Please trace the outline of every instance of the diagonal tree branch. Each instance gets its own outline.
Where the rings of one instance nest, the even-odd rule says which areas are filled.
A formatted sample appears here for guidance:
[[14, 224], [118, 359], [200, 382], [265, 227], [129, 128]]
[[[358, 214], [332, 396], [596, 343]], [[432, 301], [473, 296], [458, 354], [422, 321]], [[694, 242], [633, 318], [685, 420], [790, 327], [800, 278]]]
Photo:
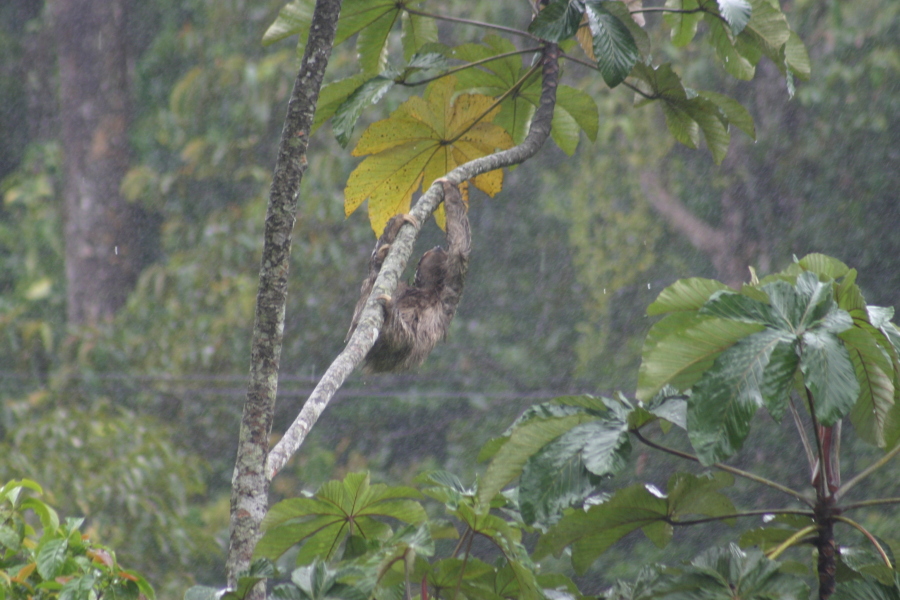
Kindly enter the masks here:
[[[401, 229], [390, 249], [373, 288], [356, 330], [347, 345], [330, 366], [283, 437], [268, 456], [266, 472], [269, 479], [273, 478], [297, 450], [336, 392], [373, 346], [383, 323], [383, 311], [374, 299], [383, 294], [392, 294], [411, 253], [418, 232], [412, 224], [406, 224]], [[547, 44], [542, 51], [542, 94], [528, 134], [523, 142], [516, 147], [465, 163], [447, 174], [445, 178], [456, 185], [475, 176], [500, 168], [521, 163], [535, 155], [549, 137], [559, 75], [559, 47], [554, 44]], [[422, 225], [439, 203], [443, 187], [439, 184], [430, 186], [410, 212]]]
[[[274, 410], [282, 345], [292, 232], [296, 217], [300, 184], [307, 165], [306, 153], [320, 88], [331, 51], [342, 0], [317, 0], [310, 28], [309, 38], [289, 103], [274, 171], [265, 223], [264, 244], [251, 349], [251, 364], [247, 395], [242, 417], [232, 488], [229, 550], [226, 565], [229, 588], [234, 588], [238, 574], [249, 567], [253, 550], [260, 534], [260, 525], [268, 506], [268, 481], [264, 470]], [[264, 598], [266, 585], [262, 583], [247, 597]]]
[[721, 251], [728, 243], [724, 232], [710, 225], [690, 212], [681, 201], [671, 194], [662, 184], [657, 173], [650, 170], [646, 170], [641, 174], [640, 181], [641, 188], [647, 200], [670, 224], [673, 228], [685, 236], [694, 247], [707, 255]]

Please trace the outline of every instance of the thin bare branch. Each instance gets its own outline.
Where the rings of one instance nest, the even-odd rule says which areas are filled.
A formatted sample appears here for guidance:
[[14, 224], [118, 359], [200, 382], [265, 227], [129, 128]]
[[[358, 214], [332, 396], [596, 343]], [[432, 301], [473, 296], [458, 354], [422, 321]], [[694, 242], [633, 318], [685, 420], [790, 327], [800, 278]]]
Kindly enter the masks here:
[[900, 453], [900, 443], [880, 459], [862, 471], [837, 490], [833, 495], [836, 502], [847, 493], [851, 489], [874, 472], [889, 462]]
[[467, 19], [436, 14], [417, 10], [404, 6], [403, 8], [408, 14], [431, 18], [436, 20], [440, 20], [468, 25], [486, 29], [491, 29], [522, 37], [526, 37], [539, 42], [540, 38], [526, 31], [504, 26]]

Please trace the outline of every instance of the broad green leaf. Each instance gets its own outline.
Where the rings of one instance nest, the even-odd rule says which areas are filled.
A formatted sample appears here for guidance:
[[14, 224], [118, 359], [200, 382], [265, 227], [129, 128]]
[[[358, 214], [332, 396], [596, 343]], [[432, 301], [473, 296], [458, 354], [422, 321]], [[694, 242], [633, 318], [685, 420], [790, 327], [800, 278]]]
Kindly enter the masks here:
[[548, 530], [539, 540], [534, 555], [537, 560], [550, 553], [558, 554], [567, 546], [572, 546], [572, 562], [577, 574], [582, 574], [604, 552], [614, 543], [632, 531], [650, 526], [665, 521], [667, 514], [667, 504], [665, 500], [651, 493], [641, 483], [618, 490], [609, 500], [586, 511], [576, 510], [568, 512], [562, 520]]
[[547, 526], [555, 522], [562, 510], [580, 503], [594, 491], [599, 478], [592, 477], [585, 467], [581, 451], [588, 439], [589, 434], [584, 428], [592, 423], [588, 423], [576, 427], [545, 446], [537, 453], [530, 458], [524, 467], [519, 482], [519, 508], [524, 522], [530, 525], [536, 523]]
[[652, 50], [650, 39], [647, 33], [633, 18], [629, 7], [624, 1], [605, 0], [603, 6], [608, 11], [617, 18], [630, 32], [638, 50], [642, 57], [649, 57]]
[[357, 48], [360, 68], [364, 74], [374, 75], [383, 71], [387, 63], [387, 45], [388, 37], [395, 24], [399, 21], [401, 13], [398, 9], [385, 11], [382, 16], [366, 25], [359, 33], [357, 40]]
[[[757, 409], [764, 405], [762, 394], [767, 368], [774, 349], [780, 344], [790, 345], [796, 338], [779, 330], [767, 329], [748, 336], [721, 353], [713, 365], [693, 388], [693, 393], [688, 403], [688, 435], [701, 463], [708, 465], [728, 458], [741, 448]], [[782, 389], [783, 385], [779, 382], [770, 386], [774, 389]], [[783, 374], [783, 369], [778, 369], [778, 375]]]
[[665, 21], [672, 30], [671, 37], [673, 44], [677, 47], [681, 47], [685, 46], [692, 41], [696, 34], [698, 24], [703, 17], [703, 12], [690, 12], [698, 9], [698, 4], [697, 0], [666, 0], [666, 7], [684, 12], [665, 13], [664, 16]]
[[548, 444], [530, 459], [523, 469], [519, 489], [520, 508], [524, 521], [530, 524], [536, 521], [545, 524], [553, 522], [557, 513], [562, 509], [582, 501], [593, 492], [600, 477], [617, 474], [625, 465], [631, 448], [627, 422], [616, 415], [578, 425]]
[[743, 551], [733, 543], [726, 547], [713, 547], [694, 559], [689, 566], [685, 567], [681, 576], [672, 579], [669, 591], [678, 593], [681, 598], [717, 600], [732, 600], [738, 598], [742, 600], [807, 600], [810, 591], [803, 579], [780, 572], [780, 563], [769, 560], [759, 550]]
[[575, 153], [580, 137], [580, 129], [576, 121], [566, 111], [558, 110], [558, 106], [552, 115], [551, 134], [552, 138], [560, 149], [570, 157]]
[[584, 6], [580, 1], [564, 0], [553, 0], [543, 8], [529, 26], [528, 31], [541, 38], [553, 42], [559, 42], [574, 36], [581, 22], [584, 11]]
[[730, 141], [730, 135], [727, 129], [727, 123], [724, 114], [720, 112], [716, 104], [699, 96], [690, 100], [684, 105], [684, 109], [698, 125], [716, 164], [721, 164], [727, 152]]
[[695, 311], [701, 308], [716, 291], [732, 289], [720, 282], [715, 280], [700, 278], [688, 278], [678, 280], [664, 289], [657, 298], [647, 309], [647, 315], [653, 316], [676, 311]]
[[[680, 394], [676, 397], [672, 397], [678, 392], [673, 386], [664, 386], [656, 396], [651, 400], [647, 406], [647, 411], [656, 416], [678, 426], [679, 427], [686, 430], [687, 426], [686, 418], [687, 408], [686, 395]], [[638, 425], [632, 422], [630, 417], [629, 424], [633, 427]], [[639, 414], [637, 409], [631, 415]], [[665, 426], [662, 430], [666, 431]]]
[[790, 394], [799, 364], [798, 339], [794, 338], [789, 341], [785, 340], [777, 344], [772, 350], [768, 364], [765, 370], [761, 387], [762, 398], [769, 413], [776, 422], [780, 422], [787, 410]]
[[519, 475], [529, 458], [550, 442], [574, 427], [595, 418], [587, 413], [577, 413], [569, 416], [545, 420], [541, 419], [527, 422], [513, 431], [508, 441], [502, 446], [493, 459], [480, 483], [478, 497], [481, 503], [486, 504], [506, 485]]
[[300, 45], [305, 44], [305, 37], [311, 24], [314, 5], [314, 0], [295, 0], [282, 7], [276, 19], [268, 28], [263, 36], [262, 43], [267, 46], [293, 35], [300, 35]]
[[728, 23], [731, 29], [731, 33], [736, 36], [741, 32], [750, 20], [751, 16], [751, 4], [746, 0], [717, 0], [720, 13]]
[[730, 474], [720, 471], [713, 473], [707, 473], [699, 476], [680, 472], [675, 474], [668, 480], [667, 487], [668, 515], [673, 518], [684, 517], [690, 515], [719, 516], [733, 514], [737, 511], [730, 499], [717, 490], [733, 485], [733, 478]]
[[755, 66], [750, 60], [738, 51], [728, 29], [717, 17], [707, 14], [704, 19], [710, 30], [709, 42], [715, 48], [717, 56], [727, 72], [735, 78], [747, 81], [751, 80], [755, 74]]
[[339, 143], [344, 147], [348, 144], [357, 120], [364, 109], [370, 105], [378, 102], [395, 84], [395, 79], [399, 74], [395, 72], [386, 72], [364, 82], [351, 93], [335, 110], [332, 125], [335, 136]]
[[458, 558], [449, 558], [436, 561], [427, 572], [427, 580], [430, 585], [446, 589], [454, 587], [460, 579], [473, 579], [494, 573], [494, 568], [479, 559], [470, 556], [465, 560]]
[[[638, 80], [640, 86], [648, 96], [661, 98], [667, 101], [677, 102], [687, 100], [688, 94], [680, 78], [674, 71], [671, 63], [665, 63], [655, 67], [647, 65], [639, 61], [632, 70], [632, 75]], [[640, 106], [649, 100], [636, 101], [636, 105]], [[641, 81], [647, 85], [640, 84]]]
[[838, 333], [852, 326], [852, 320], [846, 311], [840, 310], [833, 299], [833, 290], [832, 281], [821, 283], [815, 273], [805, 271], [797, 277], [796, 285], [792, 285], [786, 281], [775, 281], [762, 286], [769, 297], [773, 308], [795, 333], [799, 333], [814, 326], [824, 327], [833, 333]]
[[[399, 16], [400, 11], [396, 3], [391, 0], [355, 0], [342, 6], [334, 43], [335, 47], [373, 24], [377, 24], [384, 19], [393, 23]], [[379, 47], [378, 55], [382, 54]]]
[[404, 60], [408, 61], [427, 44], [437, 43], [438, 39], [438, 34], [436, 21], [431, 18], [418, 15], [414, 15], [404, 12], [402, 16], [402, 43]]
[[219, 600], [222, 596], [222, 590], [213, 587], [196, 585], [186, 589], [184, 596], [184, 600]]
[[[884, 585], [891, 585], [895, 583], [896, 571], [886, 566], [881, 555], [870, 546], [858, 547], [842, 545], [838, 558], [838, 569], [845, 567], [859, 574], [873, 577], [880, 583]], [[894, 559], [890, 550], [890, 546], [879, 539], [882, 546], [886, 551], [889, 560], [893, 563]], [[843, 580], [838, 573], [838, 581]]]
[[693, 149], [697, 149], [699, 144], [699, 125], [684, 109], [682, 103], [665, 100], [662, 106], [663, 113], [665, 117], [667, 128], [676, 140], [687, 147]]
[[816, 415], [821, 425], [830, 426], [849, 413], [860, 394], [860, 386], [848, 351], [837, 336], [827, 330], [813, 329], [803, 333], [800, 366], [804, 376], [804, 383], [812, 395]]
[[57, 538], [43, 541], [38, 549], [36, 558], [37, 570], [43, 580], [51, 580], [57, 577], [60, 573], [66, 558], [66, 554], [68, 547], [68, 538]]
[[666, 383], [681, 391], [693, 386], [711, 366], [718, 355], [741, 339], [761, 330], [763, 326], [754, 324], [714, 318], [702, 318], [686, 313], [676, 313], [666, 317], [652, 327], [645, 343], [641, 366], [639, 372], [637, 398], [648, 402]]
[[43, 529], [45, 533], [56, 531], [60, 524], [58, 513], [51, 507], [40, 499], [32, 497], [26, 497], [20, 502], [19, 507], [21, 511], [30, 510], [34, 511], [39, 518]]
[[900, 585], [896, 581], [891, 585], [885, 585], [875, 580], [867, 578], [841, 582], [837, 585], [834, 593], [830, 596], [830, 600], [900, 600]]
[[822, 277], [835, 280], [846, 276], [850, 270], [846, 264], [835, 258], [819, 253], [811, 253], [799, 260], [797, 264], [803, 269], [814, 273]]
[[700, 91], [698, 95], [714, 103], [726, 118], [730, 126], [733, 125], [745, 133], [753, 139], [756, 139], [755, 125], [749, 111], [745, 108], [737, 101], [727, 96], [715, 92], [707, 91]]
[[790, 69], [799, 77], [804, 80], [808, 80], [811, 73], [811, 63], [809, 55], [805, 45], [797, 33], [792, 31], [789, 38], [784, 47], [785, 61]]
[[593, 50], [602, 76], [609, 87], [616, 87], [628, 76], [640, 56], [635, 40], [628, 28], [620, 19], [610, 12], [600, 0], [586, 0], [584, 5], [589, 27], [593, 38]]
[[730, 290], [722, 290], [714, 293], [706, 303], [699, 309], [699, 314], [749, 323], [761, 324], [780, 329], [788, 330], [791, 325], [775, 312], [771, 306]]
[[865, 322], [869, 322], [868, 315], [866, 312], [866, 302], [860, 288], [856, 283], [857, 273], [855, 269], [851, 269], [848, 273], [835, 288], [835, 298], [839, 307], [854, 315], [853, 311], [862, 311], [862, 317]]
[[414, 489], [400, 486], [390, 487], [383, 484], [370, 485], [367, 473], [351, 473], [342, 481], [330, 481], [321, 486], [314, 498], [291, 498], [278, 503], [272, 507], [263, 522], [264, 535], [255, 548], [255, 556], [275, 560], [293, 545], [304, 543], [297, 558], [298, 562], [308, 562], [319, 556], [332, 557], [347, 535], [357, 535], [369, 539], [381, 538], [390, 531], [389, 526], [371, 517], [388, 517], [408, 523], [419, 523], [426, 519], [424, 509], [411, 498], [419, 498], [420, 494]]
[[596, 101], [590, 95], [583, 91], [567, 85], [560, 85], [557, 91], [557, 110], [563, 110], [571, 116], [591, 141], [595, 141], [599, 127], [599, 113]]
[[894, 383], [893, 366], [890, 358], [869, 331], [859, 327], [854, 327], [840, 334], [848, 350], [860, 387], [859, 398], [850, 413], [850, 419], [858, 435], [867, 442], [882, 448], [887, 445], [887, 440], [895, 436], [895, 432], [900, 425], [898, 410], [895, 400], [896, 391]]
[[752, 13], [750, 21], [738, 37], [736, 47], [741, 54], [748, 59], [751, 64], [756, 65], [762, 55], [766, 56], [776, 64], [782, 72], [785, 72], [783, 53], [783, 47], [790, 38], [790, 30], [784, 14], [777, 5], [774, 5], [767, 0], [749, 0], [752, 7]]

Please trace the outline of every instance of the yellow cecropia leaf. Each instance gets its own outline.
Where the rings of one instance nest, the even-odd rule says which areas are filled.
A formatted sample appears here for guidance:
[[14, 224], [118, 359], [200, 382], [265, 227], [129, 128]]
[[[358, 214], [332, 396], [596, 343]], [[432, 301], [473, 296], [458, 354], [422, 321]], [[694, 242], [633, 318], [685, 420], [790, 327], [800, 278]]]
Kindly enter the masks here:
[[[369, 125], [351, 154], [355, 156], [369, 155], [351, 174], [345, 188], [345, 214], [349, 216], [368, 198], [370, 223], [378, 235], [392, 215], [409, 211], [412, 195], [424, 181], [427, 186], [461, 164], [512, 146], [514, 141], [505, 130], [490, 122], [499, 112], [492, 98], [477, 94], [462, 94], [454, 99], [455, 77], [446, 77], [429, 85], [423, 98], [413, 97], [401, 105], [389, 118]], [[492, 197], [502, 189], [503, 175], [501, 169], [475, 177], [474, 185]], [[441, 209], [434, 216], [440, 225], [444, 219]], [[469, 195], [464, 185], [461, 190], [466, 201]]]

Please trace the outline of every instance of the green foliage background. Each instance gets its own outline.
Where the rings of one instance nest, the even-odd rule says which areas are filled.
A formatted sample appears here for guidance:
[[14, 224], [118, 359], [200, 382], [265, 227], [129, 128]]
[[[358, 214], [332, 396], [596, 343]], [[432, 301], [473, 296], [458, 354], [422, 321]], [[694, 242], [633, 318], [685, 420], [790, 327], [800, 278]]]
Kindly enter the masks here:
[[[26, 62], [31, 46], [50, 45], [45, 11], [36, 3], [18, 0], [0, 6], [0, 195], [0, 478], [36, 478], [65, 514], [84, 515], [103, 543], [115, 544], [124, 563], [141, 565], [163, 597], [175, 597], [188, 580], [219, 581], [217, 548], [226, 534], [227, 493], [246, 374], [265, 200], [286, 100], [297, 64], [290, 41], [263, 48], [259, 40], [283, 3], [197, 0], [131, 3], [134, 106], [132, 169], [121, 185], [125, 196], [153, 211], [145, 233], [159, 236], [160, 253], [115, 321], [95, 329], [76, 329], [65, 325], [59, 146], [51, 133], [28, 125], [29, 103], [48, 91], [21, 86], [30, 73], [53, 73], [52, 51], [43, 63]], [[690, 60], [684, 79], [733, 94], [747, 106], [757, 122], [757, 143], [736, 132], [725, 166], [716, 169], [708, 153], [674, 145], [656, 108], [632, 108], [632, 95], [620, 88], [610, 91], [572, 65], [568, 83], [587, 91], [602, 106], [598, 139], [569, 158], [554, 147], [510, 174], [497, 200], [474, 195], [471, 212], [475, 243], [467, 292], [449, 338], [418, 374], [386, 378], [356, 377], [319, 425], [299, 458], [275, 481], [275, 491], [289, 496], [353, 469], [370, 468], [375, 479], [407, 482], [419, 468], [442, 466], [464, 477], [472, 475], [475, 449], [533, 401], [571, 391], [634, 390], [642, 338], [651, 324], [644, 311], [664, 286], [683, 275], [716, 276], [712, 262], [665, 223], [644, 198], [638, 180], [646, 168], [658, 172], [691, 211], [715, 227], [724, 217], [720, 198], [726, 189], [741, 189], [745, 231], [757, 246], [756, 263], [762, 274], [786, 265], [792, 253], [827, 252], [865, 273], [866, 298], [873, 304], [898, 305], [900, 284], [897, 191], [900, 177], [900, 8], [894, 0], [865, 0], [851, 4], [805, 0], [786, 4], [789, 19], [812, 50], [813, 79], [799, 85], [792, 102], [773, 68], [761, 67], [755, 81], [733, 83], [711, 64], [711, 46], [688, 50], [664, 43], [663, 51]], [[313, 139], [295, 238], [277, 429], [285, 427], [314, 381], [340, 348], [373, 239], [363, 216], [343, 220], [342, 189], [354, 162], [325, 127]], [[455, 2], [442, 4], [450, 14], [482, 20], [527, 22], [528, 3]], [[341, 47], [332, 59], [329, 78], [354, 72], [354, 51]], [[788, 471], [784, 456], [767, 453], [764, 434], [749, 461]], [[400, 92], [362, 116], [368, 122], [382, 117], [405, 99]], [[480, 41], [478, 29], [440, 27], [456, 43]], [[897, 535], [895, 522], [885, 510], [871, 514], [880, 535]], [[668, 467], [651, 461], [640, 468], [664, 482]], [[610, 555], [609, 576], [624, 575], [619, 555]], [[851, 460], [865, 462], [868, 450], [851, 448]], [[422, 249], [441, 239], [435, 230]]]

